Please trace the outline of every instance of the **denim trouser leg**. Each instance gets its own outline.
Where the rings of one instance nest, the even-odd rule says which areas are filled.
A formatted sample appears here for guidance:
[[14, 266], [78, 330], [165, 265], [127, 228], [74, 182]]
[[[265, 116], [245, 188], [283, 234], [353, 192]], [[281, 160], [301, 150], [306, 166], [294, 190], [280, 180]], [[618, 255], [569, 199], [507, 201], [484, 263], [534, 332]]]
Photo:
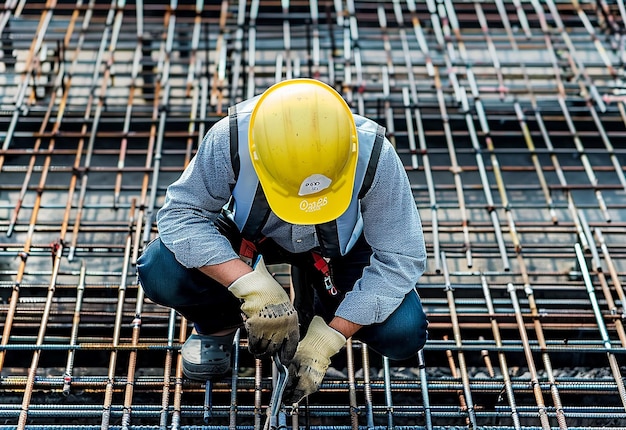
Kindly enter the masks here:
[[428, 322], [422, 307], [420, 299], [415, 290], [406, 295], [401, 305], [382, 323], [363, 327], [354, 337], [364, 342], [375, 351], [392, 359], [399, 360], [408, 358], [416, 354], [425, 344], [427, 337], [427, 328]]
[[198, 270], [185, 268], [175, 258], [172, 252], [165, 247], [158, 237], [148, 245], [139, 259], [137, 268], [139, 277], [139, 281], [144, 290], [147, 297], [159, 304], [173, 308], [190, 321], [194, 322], [199, 330], [205, 333], [213, 333], [227, 328], [236, 327], [242, 324], [240, 308], [240, 301], [231, 294], [226, 288]]

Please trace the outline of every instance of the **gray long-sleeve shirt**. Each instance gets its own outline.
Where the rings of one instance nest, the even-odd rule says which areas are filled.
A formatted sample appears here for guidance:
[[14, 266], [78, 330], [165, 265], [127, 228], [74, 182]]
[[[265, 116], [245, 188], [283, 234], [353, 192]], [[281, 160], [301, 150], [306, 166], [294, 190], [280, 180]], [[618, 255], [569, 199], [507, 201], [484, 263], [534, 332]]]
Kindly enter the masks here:
[[[425, 270], [426, 256], [423, 233], [420, 219], [405, 170], [392, 145], [385, 139], [372, 185], [361, 201], [364, 237], [373, 250], [370, 264], [337, 309], [336, 315], [360, 325], [369, 325], [382, 322], [398, 307], [407, 293], [416, 287], [418, 280]], [[228, 118], [224, 118], [214, 125], [207, 133], [197, 153], [179, 179], [168, 187], [164, 204], [157, 214], [157, 224], [161, 240], [175, 255], [178, 261], [186, 267], [193, 268], [222, 263], [239, 257], [227, 239], [216, 230], [214, 222], [222, 208], [229, 200], [236, 177], [231, 163]], [[272, 213], [261, 232], [291, 253], [307, 252], [319, 245], [314, 226], [287, 224]], [[356, 126], [369, 120], [355, 115]]]

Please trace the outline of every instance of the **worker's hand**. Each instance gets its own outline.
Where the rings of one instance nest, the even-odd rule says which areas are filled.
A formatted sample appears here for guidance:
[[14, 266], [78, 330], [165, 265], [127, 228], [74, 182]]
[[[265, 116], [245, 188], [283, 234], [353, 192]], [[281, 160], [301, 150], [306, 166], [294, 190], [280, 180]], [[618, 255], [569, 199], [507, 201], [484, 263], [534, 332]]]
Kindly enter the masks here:
[[287, 363], [293, 358], [299, 339], [299, 330], [297, 313], [284, 289], [267, 270], [261, 256], [255, 266], [254, 271], [243, 276], [232, 283], [228, 288], [231, 293], [243, 301], [241, 309], [245, 316], [245, 324], [248, 334], [250, 352], [258, 358], [269, 357], [278, 352], [282, 362]]
[[289, 379], [284, 394], [285, 404], [298, 403], [305, 397], [317, 391], [327, 371], [332, 356], [339, 352], [346, 342], [346, 338], [340, 333], [327, 325], [321, 317], [315, 316], [312, 321], [303, 340], [299, 343], [296, 353], [289, 366]]

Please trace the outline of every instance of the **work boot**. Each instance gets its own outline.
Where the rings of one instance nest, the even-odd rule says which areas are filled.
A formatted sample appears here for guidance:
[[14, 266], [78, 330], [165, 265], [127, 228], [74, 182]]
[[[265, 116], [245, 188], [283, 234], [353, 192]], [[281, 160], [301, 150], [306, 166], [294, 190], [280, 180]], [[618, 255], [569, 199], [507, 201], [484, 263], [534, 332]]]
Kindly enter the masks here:
[[231, 369], [231, 355], [235, 333], [222, 336], [203, 335], [194, 333], [186, 340], [181, 349], [183, 373], [187, 378], [197, 380], [205, 381], [209, 379], [215, 379], [223, 377]]

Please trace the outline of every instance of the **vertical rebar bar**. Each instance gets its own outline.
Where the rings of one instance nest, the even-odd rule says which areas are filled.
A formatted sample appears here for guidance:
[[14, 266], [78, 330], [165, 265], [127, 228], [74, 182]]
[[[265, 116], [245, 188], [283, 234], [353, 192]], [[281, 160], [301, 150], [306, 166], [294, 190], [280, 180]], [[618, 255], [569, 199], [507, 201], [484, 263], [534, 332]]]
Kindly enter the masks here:
[[[53, 244], [52, 250], [53, 256], [53, 268], [51, 278], [48, 289], [46, 300], [41, 319], [36, 342], [36, 346], [41, 346], [44, 342], [46, 330], [52, 306], [52, 302], [56, 289], [57, 278], [59, 273], [63, 251], [63, 247], [61, 243]], [[27, 424], [28, 413], [35, 383], [37, 369], [39, 365], [39, 361], [42, 350], [37, 348], [33, 354], [30, 367], [29, 367], [27, 380], [25, 386], [21, 409], [17, 426], [19, 430], [25, 429]]]
[[119, 350], [117, 349], [119, 345], [121, 336], [122, 325], [128, 280], [130, 256], [132, 251], [133, 231], [135, 213], [134, 208], [130, 212], [128, 231], [125, 240], [124, 253], [122, 271], [118, 287], [117, 304], [111, 344], [112, 347], [109, 358], [109, 364], [102, 411], [101, 430], [107, 430], [110, 426], [111, 412], [113, 401], [113, 393], [116, 385], [115, 378], [115, 374]]
[[513, 307], [522, 343], [531, 380], [530, 381], [531, 386], [538, 408], [538, 414], [542, 429], [547, 430], [551, 429], [542, 390], [539, 382], [535, 364], [532, 355], [532, 351], [530, 346], [527, 332], [525, 326], [524, 319], [517, 296], [517, 290], [513, 284], [509, 283], [507, 287]]
[[213, 76], [210, 102], [211, 106], [214, 106], [217, 114], [221, 115], [223, 111], [223, 90], [225, 83], [226, 55], [227, 55], [226, 36], [226, 22], [228, 14], [229, 4], [229, 0], [222, 0], [221, 5], [219, 21], [219, 33], [216, 41], [215, 52], [215, 59], [214, 72]]
[[[182, 405], [183, 383], [184, 382], [182, 366], [182, 356], [179, 349], [176, 355], [175, 386], [171, 426], [172, 430], [177, 430], [180, 428], [182, 411]], [[181, 345], [187, 340], [187, 337], [188, 320], [182, 316], [180, 324], [180, 330], [178, 340]]]
[[[135, 348], [129, 351], [128, 365], [126, 383], [121, 424], [123, 430], [127, 430], [130, 424], [132, 409], [135, 380], [136, 380], [137, 360], [137, 347], [139, 343], [139, 339], [142, 321], [142, 314], [144, 299], [144, 292], [143, 288], [137, 288], [136, 305], [133, 320], [131, 324], [132, 329], [131, 338], [131, 346]], [[123, 279], [128, 276], [130, 262], [125, 259], [122, 273]], [[134, 199], [131, 204], [130, 213], [131, 220], [130, 222], [131, 228], [134, 223], [135, 201]]]
[[603, 343], [616, 384], [622, 405], [626, 408], [626, 391], [621, 373], [620, 367], [617, 361], [615, 354], [611, 352], [612, 348], [611, 342], [598, 301], [584, 255], [579, 243], [574, 244], [577, 259], [582, 273], [583, 279], [591, 304], [592, 308], [597, 324], [601, 339]]
[[233, 350], [232, 372], [231, 385], [231, 390], [229, 414], [229, 430], [236, 430], [237, 426], [237, 413], [238, 409], [237, 396], [238, 379], [240, 355], [239, 354], [240, 350], [239, 346], [240, 340], [241, 329], [237, 329], [234, 337], [232, 346]]
[[[517, 408], [514, 391], [511, 382], [509, 370], [504, 352], [500, 350], [497, 353], [501, 372], [503, 378], [504, 388], [511, 411], [511, 416], [513, 423], [515, 429], [521, 429], [521, 424], [519, 414]], [[481, 273], [481, 283], [486, 306], [489, 314], [492, 332], [496, 346], [500, 348], [503, 346], [501, 333], [493, 303], [491, 292], [485, 276]]]
[[[454, 294], [454, 289], [451, 283], [448, 270], [445, 252], [442, 251], [441, 257], [444, 281], [444, 290], [446, 294], [447, 301], [450, 312], [450, 316], [455, 344], [459, 349], [462, 345], [462, 339]], [[465, 409], [467, 413], [467, 420], [468, 428], [473, 429], [477, 429], [476, 413], [469, 381], [469, 376], [464, 353], [460, 348], [457, 355], [463, 388], [463, 398], [465, 402]], [[453, 359], [450, 353], [449, 358]], [[454, 365], [451, 369], [455, 369]]]
[[[27, 102], [25, 102], [27, 90], [31, 81], [36, 63], [36, 59], [40, 52], [43, 45], [43, 39], [51, 21], [56, 1], [48, 0], [41, 12], [39, 23], [25, 60], [25, 67], [22, 73], [15, 98], [15, 105], [2, 147], [2, 151], [8, 149], [13, 139], [16, 127], [21, 116], [28, 113], [28, 109]], [[1, 170], [5, 160], [4, 154], [0, 158], [0, 168]], [[8, 6], [14, 8], [14, 4]], [[17, 8], [15, 14], [19, 14]]]
[[461, 220], [461, 227], [463, 235], [463, 246], [468, 268], [473, 267], [473, 260], [469, 229], [469, 220], [466, 207], [463, 186], [461, 176], [462, 169], [457, 160], [453, 134], [451, 128], [441, 81], [439, 74], [439, 69], [435, 67], [435, 87], [441, 115], [448, 152], [450, 159], [450, 171], [453, 177], [456, 192], [458, 201]]
[[[100, 119], [106, 98], [106, 92], [109, 82], [114, 59], [115, 48], [121, 29], [123, 9], [117, 10], [116, 0], [112, 0], [107, 14], [103, 36], [99, 48], [92, 77], [92, 85], [83, 118], [83, 125], [81, 129], [81, 137], [79, 141], [79, 149], [83, 147], [85, 137], [88, 133], [89, 124], [92, 123], [91, 132], [88, 139], [87, 150], [85, 156], [84, 169], [81, 178], [78, 207], [76, 212], [72, 234], [72, 239], [69, 249], [68, 260], [73, 261], [75, 254], [83, 215], [88, 182], [89, 172], [92, 160], [95, 142]], [[104, 58], [106, 45], [109, 41], [109, 32], [111, 35], [108, 56], [105, 66], [104, 76], [102, 80], [93, 119], [91, 119], [91, 111], [96, 95], [97, 88], [96, 83], [100, 75], [100, 66]]]
[[[81, 318], [81, 312], [85, 288], [86, 278], [86, 264], [82, 262], [80, 271], [75, 307], [72, 322], [72, 326], [69, 343], [70, 347], [77, 345], [78, 331]], [[68, 352], [68, 357], [65, 372], [63, 376], [64, 381], [63, 390], [63, 394], [67, 396], [70, 394], [76, 349], [71, 348]]]
[[171, 387], [171, 375], [174, 351], [174, 340], [177, 314], [174, 309], [170, 309], [169, 314], [167, 336], [167, 346], [168, 348], [165, 354], [163, 369], [163, 385], [161, 401], [161, 409], [159, 423], [160, 430], [166, 430], [168, 421]]
[[391, 378], [390, 361], [387, 356], [382, 356], [383, 362], [383, 379], [384, 385], [385, 403], [387, 419], [387, 429], [393, 429], [394, 425], [393, 416], [393, 400], [391, 386]]
[[354, 351], [352, 338], [348, 338], [345, 349], [347, 362], [348, 384], [349, 406], [350, 423], [353, 430], [358, 430], [359, 424], [358, 418], [359, 416], [359, 410], [356, 395], [355, 368], [354, 365]]
[[424, 353], [422, 348], [418, 353], [418, 362], [420, 378], [420, 386], [422, 395], [422, 399], [424, 411], [425, 423], [425, 428], [428, 430], [433, 430], [432, 411], [429, 392], [428, 389], [428, 378], [426, 370], [426, 365]]
[[367, 428], [371, 430], [374, 426], [373, 407], [372, 390], [371, 383], [369, 349], [366, 343], [361, 343], [361, 349], [363, 377], [363, 386], [365, 405]]
[[135, 245], [132, 256], [132, 264], [136, 264], [140, 249], [149, 242], [152, 231], [157, 193], [162, 154], [163, 139], [168, 111], [171, 84], [169, 79], [170, 73], [172, 47], [176, 20], [176, 1], [172, 1], [164, 17], [164, 28], [161, 43], [158, 73], [158, 79], [156, 84], [152, 114], [152, 120], [149, 135], [148, 149], [145, 164], [146, 172], [143, 177], [139, 204], [140, 212], [136, 218], [135, 235]]
[[114, 191], [113, 207], [118, 208], [121, 193], [123, 174], [126, 158], [128, 146], [128, 136], [130, 132], [133, 108], [134, 107], [135, 91], [138, 86], [137, 81], [141, 62], [146, 43], [151, 43], [146, 38], [144, 34], [143, 11], [143, 1], [138, 1], [136, 5], [136, 34], [137, 42], [134, 50], [128, 96], [122, 130], [122, 138], [120, 142], [119, 155], [117, 165], [117, 170]]

